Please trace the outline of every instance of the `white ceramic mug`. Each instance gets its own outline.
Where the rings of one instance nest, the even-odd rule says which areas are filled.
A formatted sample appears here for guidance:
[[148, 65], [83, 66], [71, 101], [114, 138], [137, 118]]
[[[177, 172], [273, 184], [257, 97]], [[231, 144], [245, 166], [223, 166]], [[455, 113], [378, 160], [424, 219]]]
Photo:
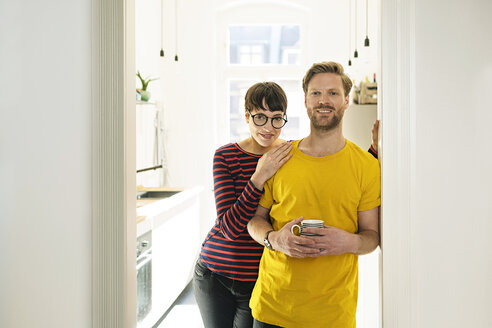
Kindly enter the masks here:
[[295, 235], [295, 228], [298, 228], [299, 232], [300, 235], [309, 236], [316, 236], [316, 234], [305, 233], [304, 234], [303, 229], [308, 228], [321, 228], [325, 225], [323, 220], [311, 219], [307, 219], [309, 220], [303, 220], [300, 225], [296, 224], [291, 227], [291, 233]]

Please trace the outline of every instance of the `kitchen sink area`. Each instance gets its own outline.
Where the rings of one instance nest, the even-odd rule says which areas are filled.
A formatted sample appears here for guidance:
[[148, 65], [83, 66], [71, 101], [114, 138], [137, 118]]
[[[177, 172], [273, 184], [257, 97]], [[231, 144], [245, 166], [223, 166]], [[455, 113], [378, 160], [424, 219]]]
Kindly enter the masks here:
[[146, 199], [144, 198], [158, 199], [167, 198], [177, 194], [178, 193], [182, 191], [182, 190], [177, 191], [161, 190], [147, 190], [149, 191], [145, 191], [137, 192], [137, 199]]

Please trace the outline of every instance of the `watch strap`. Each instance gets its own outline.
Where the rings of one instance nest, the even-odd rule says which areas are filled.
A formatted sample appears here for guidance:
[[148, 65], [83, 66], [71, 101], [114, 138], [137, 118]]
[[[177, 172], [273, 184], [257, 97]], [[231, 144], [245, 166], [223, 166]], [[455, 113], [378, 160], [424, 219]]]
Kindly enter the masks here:
[[264, 243], [266, 248], [273, 251], [273, 248], [268, 238], [270, 233], [274, 231], [275, 230], [271, 230], [267, 232], [264, 239]]

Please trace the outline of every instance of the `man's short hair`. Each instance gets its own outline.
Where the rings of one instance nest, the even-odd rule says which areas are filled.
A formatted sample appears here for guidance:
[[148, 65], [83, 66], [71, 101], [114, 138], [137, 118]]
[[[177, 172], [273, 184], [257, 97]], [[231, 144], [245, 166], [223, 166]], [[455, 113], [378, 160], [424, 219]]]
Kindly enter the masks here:
[[336, 74], [340, 76], [342, 80], [345, 96], [349, 95], [350, 91], [352, 87], [352, 82], [350, 78], [344, 73], [344, 69], [342, 65], [338, 63], [329, 61], [331, 62], [322, 62], [313, 64], [311, 67], [306, 73], [303, 79], [303, 89], [305, 94], [307, 93], [308, 85], [310, 81], [315, 74], [322, 73], [332, 73]]
[[[279, 111], [286, 112], [287, 108], [287, 99], [286, 95], [284, 91], [277, 83], [273, 82], [261, 82], [253, 85], [249, 88], [245, 96], [245, 108], [250, 111], [252, 111], [258, 108], [265, 110], [274, 111]], [[268, 109], [263, 106], [263, 99], [268, 107]]]

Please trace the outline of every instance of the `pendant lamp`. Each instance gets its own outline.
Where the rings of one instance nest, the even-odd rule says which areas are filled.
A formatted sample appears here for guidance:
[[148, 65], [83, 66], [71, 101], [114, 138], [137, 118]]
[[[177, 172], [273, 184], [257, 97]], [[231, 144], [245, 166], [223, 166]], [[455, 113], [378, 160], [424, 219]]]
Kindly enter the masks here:
[[365, 47], [369, 47], [370, 43], [370, 41], [368, 37], [368, 0], [366, 0], [366, 37], [364, 43]]
[[174, 58], [177, 63], [178, 59], [178, 2], [179, 1], [175, 0], [175, 52], [176, 50], [175, 58]]
[[161, 0], [161, 44], [160, 57], [164, 57], [163, 43], [164, 43], [163, 39], [164, 31], [163, 33], [163, 29], [164, 23], [163, 25], [164, 17], [163, 12], [164, 4], [164, 0]]
[[349, 0], [349, 33], [349, 43], [348, 41], [349, 47], [349, 56], [348, 65], [350, 66], [352, 65], [351, 58], [351, 24], [351, 4], [352, 0]]
[[357, 0], [355, 0], [355, 35], [355, 45], [354, 58], [358, 58], [357, 43]]

